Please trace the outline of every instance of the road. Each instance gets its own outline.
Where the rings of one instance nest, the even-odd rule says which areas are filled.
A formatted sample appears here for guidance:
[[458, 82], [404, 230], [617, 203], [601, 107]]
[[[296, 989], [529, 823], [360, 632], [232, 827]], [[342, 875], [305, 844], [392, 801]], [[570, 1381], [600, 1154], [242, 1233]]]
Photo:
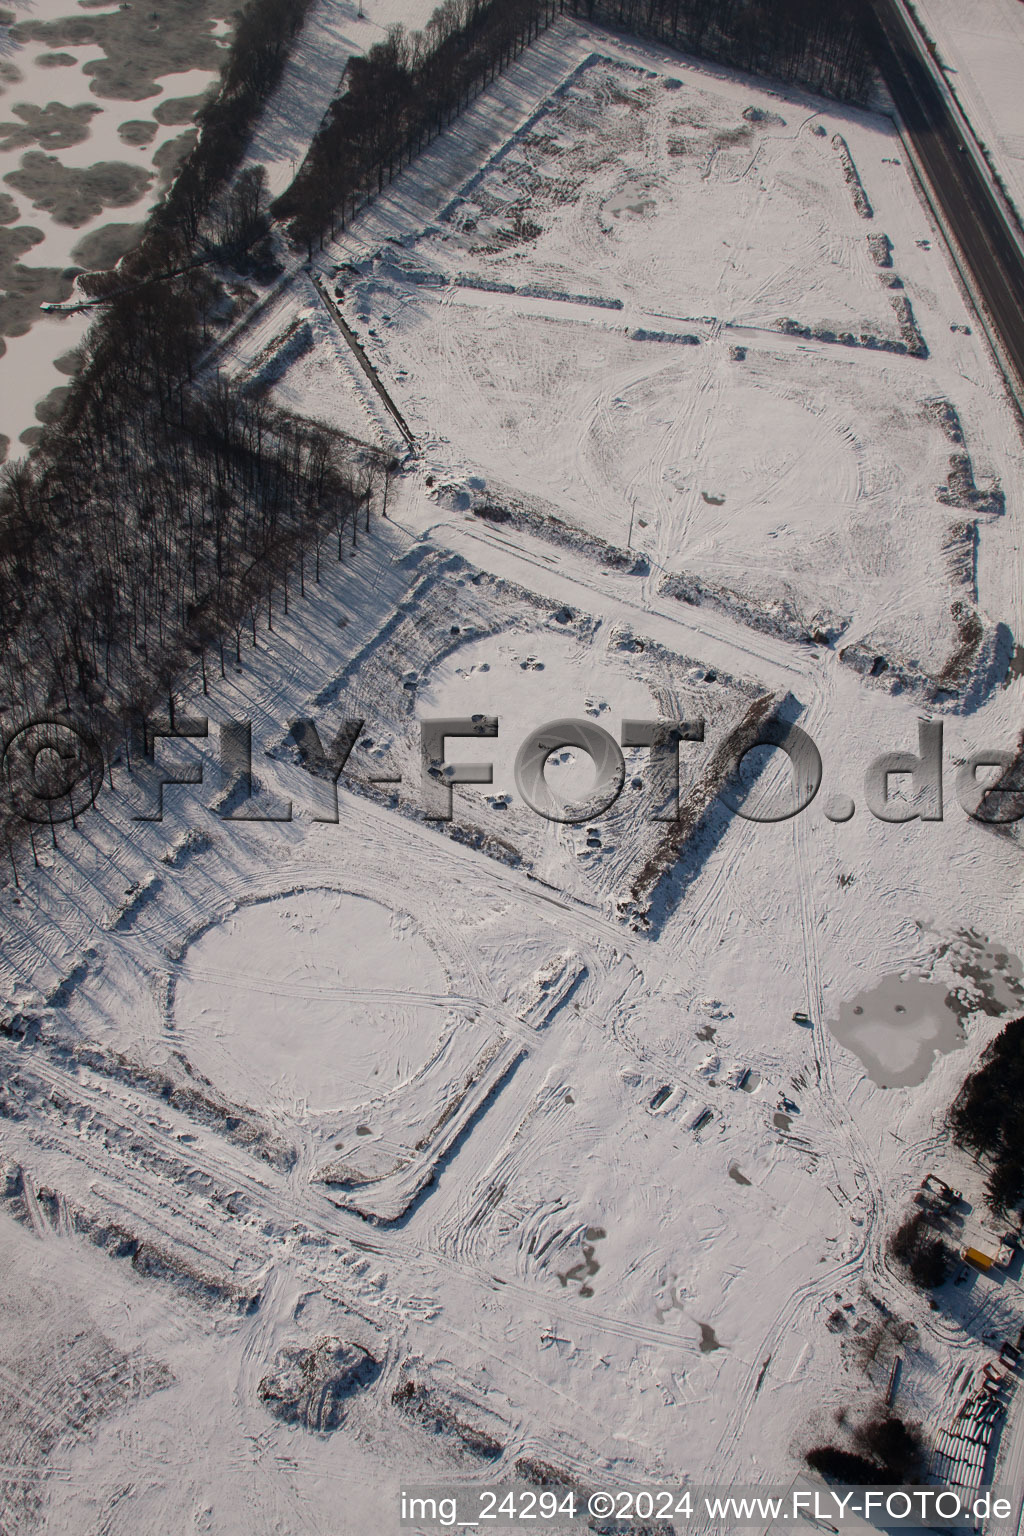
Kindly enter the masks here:
[[1019, 398], [1024, 402], [1024, 255], [1014, 237], [1003, 210], [970, 150], [964, 145], [962, 131], [922, 55], [897, 0], [869, 0], [878, 66], [893, 98], [949, 233], [953, 236], [1001, 344], [1005, 360], [1015, 373]]

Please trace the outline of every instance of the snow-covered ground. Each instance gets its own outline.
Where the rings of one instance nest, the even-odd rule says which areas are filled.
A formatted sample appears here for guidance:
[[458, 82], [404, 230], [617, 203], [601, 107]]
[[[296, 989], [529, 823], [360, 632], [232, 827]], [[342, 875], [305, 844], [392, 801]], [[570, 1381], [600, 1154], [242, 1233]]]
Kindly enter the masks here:
[[[22, 1343], [2, 1345], [0, 1391], [23, 1394], [0, 1454], [30, 1517], [54, 1534], [390, 1530], [400, 1485], [464, 1475], [499, 1483], [540, 1462], [583, 1484], [792, 1479], [806, 1447], [880, 1399], [900, 1350], [898, 1410], [933, 1432], [948, 1422], [997, 1343], [1023, 1321], [1016, 1279], [950, 1282], [935, 1313], [886, 1258], [886, 1239], [933, 1168], [980, 1208], [980, 1176], [946, 1141], [942, 1117], [966, 1071], [1021, 997], [1019, 836], [974, 824], [956, 802], [956, 770], [971, 753], [1015, 743], [1024, 683], [1008, 656], [1021, 632], [1021, 443], [887, 123], [560, 23], [527, 52], [323, 257], [345, 313], [419, 443], [371, 529], [282, 606], [179, 709], [211, 718], [210, 737], [157, 747], [161, 763], [203, 763], [204, 784], [167, 790], [164, 821], [146, 823], [154, 790], [119, 764], [95, 808], [0, 893], [3, 916], [2, 1231], [23, 1341], [43, 1337], [53, 1301], [39, 1275], [59, 1273], [78, 1345], [62, 1353], [64, 1396]], [[621, 801], [578, 824], [546, 822], [524, 806], [513, 764], [532, 727], [570, 717], [620, 738], [624, 720], [700, 718], [706, 739], [680, 746], [681, 822], [654, 822], [649, 754], [627, 747]], [[390, 443], [397, 431], [311, 282], [297, 276], [228, 347], [221, 365], [258, 370], [281, 399]], [[721, 800], [723, 734], [762, 707], [802, 726], [823, 757], [822, 790], [802, 815], [770, 823], [737, 816]], [[882, 752], [916, 751], [921, 714], [944, 721], [944, 819], [884, 823], [865, 809], [865, 771]], [[380, 1362], [330, 1435], [270, 1414], [285, 1350], [304, 1349], [310, 1384], [294, 1415], [309, 1422], [322, 1338], [358, 1344]], [[499, 735], [448, 740], [449, 763], [493, 763], [492, 783], [455, 783], [451, 822], [426, 817], [421, 721], [497, 716]], [[217, 722], [251, 719], [260, 822], [219, 774]], [[365, 722], [334, 797], [300, 720], [313, 720], [324, 748], [353, 719]], [[590, 788], [583, 752], [561, 749], [550, 782], [575, 799]], [[862, 343], [903, 341], [890, 296], [909, 299], [928, 357]], [[1011, 1404], [1001, 1466], [1021, 1462], [1024, 1418]], [[784, 801], [789, 777], [772, 762], [754, 793]], [[106, 1388], [84, 1416], [81, 1386], [101, 1376]], [[851, 163], [873, 214], [857, 212]]]
[[[900, 157], [899, 141], [887, 120], [764, 92], [704, 69], [681, 78], [669, 58], [564, 33], [542, 40], [503, 88], [520, 114], [512, 133], [481, 103], [465, 116], [454, 143], [441, 144], [335, 248], [345, 311], [399, 402], [439, 486], [472, 479], [477, 500], [502, 499], [509, 485], [603, 539], [647, 555], [655, 579], [694, 578], [720, 606], [784, 607], [793, 628], [839, 636], [843, 645], [940, 678], [960, 646], [955, 604], [975, 609], [974, 512], [992, 516], [1009, 469], [988, 424], [1005, 423], [991, 371]], [[325, 367], [320, 347], [281, 386], [291, 403], [307, 388], [315, 410], [324, 398], [312, 377]], [[928, 357], [907, 353], [894, 304], [908, 307]], [[253, 348], [288, 322], [293, 294], [263, 318]], [[844, 156], [867, 189], [870, 218], [859, 213], [844, 174]], [[969, 457], [975, 495], [948, 480], [954, 454]], [[490, 158], [473, 174], [466, 161], [484, 147]]]

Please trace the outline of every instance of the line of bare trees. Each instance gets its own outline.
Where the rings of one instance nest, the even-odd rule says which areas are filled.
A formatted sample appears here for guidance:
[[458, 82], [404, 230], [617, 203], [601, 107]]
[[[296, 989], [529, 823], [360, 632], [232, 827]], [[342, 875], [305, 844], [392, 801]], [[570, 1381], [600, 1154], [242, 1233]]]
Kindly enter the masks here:
[[389, 28], [385, 38], [365, 55], [350, 59], [345, 78], [346, 89], [331, 105], [294, 182], [274, 205], [275, 216], [287, 220], [292, 238], [310, 248], [327, 234], [335, 235], [360, 206], [447, 125], [496, 76], [565, 8], [565, 0], [443, 0], [421, 32], [407, 33], [399, 23]]

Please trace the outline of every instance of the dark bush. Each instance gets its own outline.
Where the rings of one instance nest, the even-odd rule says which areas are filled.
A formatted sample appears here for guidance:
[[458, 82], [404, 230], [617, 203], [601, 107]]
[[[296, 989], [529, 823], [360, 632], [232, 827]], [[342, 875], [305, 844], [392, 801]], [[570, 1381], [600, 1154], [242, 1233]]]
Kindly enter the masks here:
[[852, 1432], [853, 1450], [828, 1444], [816, 1447], [806, 1453], [805, 1460], [812, 1469], [837, 1482], [849, 1484], [877, 1484], [912, 1482], [919, 1470], [922, 1452], [922, 1440], [919, 1428], [885, 1411], [878, 1411]]
[[854, 1485], [879, 1483], [880, 1479], [880, 1469], [876, 1464], [863, 1456], [834, 1446], [826, 1445], [813, 1448], [806, 1453], [805, 1460], [810, 1467], [824, 1477], [838, 1483]]
[[1000, 1034], [986, 1049], [977, 1070], [966, 1079], [950, 1111], [949, 1120], [954, 1140], [979, 1156], [988, 1156], [992, 1165], [988, 1181], [988, 1196], [995, 1210], [1002, 1216], [1017, 1209], [1024, 1200], [1024, 1017], [1008, 1021]]
[[906, 1269], [914, 1283], [921, 1289], [934, 1289], [944, 1282], [951, 1266], [952, 1256], [947, 1245], [931, 1226], [928, 1215], [923, 1211], [917, 1211], [908, 1217], [891, 1236], [888, 1246], [890, 1255]]
[[854, 1431], [853, 1438], [858, 1452], [875, 1463], [883, 1474], [880, 1480], [891, 1483], [901, 1483], [911, 1481], [918, 1470], [922, 1451], [922, 1442], [919, 1429], [896, 1416], [888, 1413], [877, 1413]]

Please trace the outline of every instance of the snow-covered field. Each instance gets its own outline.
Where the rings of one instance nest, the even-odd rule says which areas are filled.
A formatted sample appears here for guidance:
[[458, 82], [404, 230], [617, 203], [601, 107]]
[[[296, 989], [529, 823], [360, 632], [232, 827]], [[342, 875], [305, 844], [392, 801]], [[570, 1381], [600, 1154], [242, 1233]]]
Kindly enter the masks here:
[[[956, 802], [956, 770], [972, 752], [1014, 745], [1023, 687], [1010, 640], [1024, 631], [1020, 581], [1021, 449], [992, 366], [907, 177], [891, 125], [559, 22], [323, 254], [322, 272], [418, 443], [371, 528], [282, 612], [179, 709], [211, 718], [210, 736], [158, 747], [162, 763], [202, 763], [204, 783], [167, 790], [164, 821], [145, 823], [153, 790], [119, 765], [95, 809], [3, 890], [2, 1231], [20, 1310], [16, 1341], [0, 1345], [0, 1390], [46, 1406], [5, 1419], [0, 1477], [18, 1488], [20, 1528], [63, 1533], [396, 1530], [399, 1486], [463, 1475], [500, 1483], [542, 1465], [583, 1486], [793, 1478], [806, 1448], [884, 1395], [896, 1349], [904, 1356], [896, 1408], [934, 1434], [1023, 1317], [1015, 1278], [946, 1285], [935, 1313], [886, 1257], [886, 1239], [933, 1168], [979, 1207], [981, 1178], [946, 1142], [942, 1117], [968, 1067], [1021, 998], [1019, 836], [974, 824]], [[680, 823], [652, 822], [650, 755], [625, 747], [625, 790], [613, 810], [575, 823], [546, 822], [523, 803], [513, 764], [532, 728], [570, 717], [620, 739], [624, 720], [702, 718], [706, 739], [680, 745]], [[381, 442], [397, 432], [313, 285], [300, 275], [235, 338], [223, 365], [257, 370], [282, 399]], [[770, 714], [809, 732], [823, 759], [822, 791], [801, 815], [769, 823], [736, 815], [722, 800], [722, 739], [740, 720]], [[944, 819], [882, 822], [864, 807], [865, 770], [883, 752], [916, 750], [921, 715], [944, 721]], [[492, 782], [454, 783], [451, 822], [426, 816], [420, 722], [497, 716], [499, 735], [448, 740], [449, 764], [492, 763]], [[219, 774], [217, 722], [251, 719], [259, 822]], [[59, 1391], [17, 1340], [42, 1338], [53, 1305], [44, 1274], [59, 1274], [77, 1343], [63, 1351]], [[334, 795], [302, 726], [312, 720], [324, 749], [354, 719], [365, 722]], [[591, 787], [584, 753], [562, 748], [549, 782], [574, 799]], [[326, 1377], [327, 1338], [367, 1350], [380, 1369]], [[996, 1470], [1012, 1478], [1024, 1457], [1024, 1415], [1012, 1404]], [[784, 801], [789, 780], [773, 760], [753, 793]], [[908, 300], [924, 350], [901, 327], [891, 297]], [[107, 1383], [83, 1415], [82, 1382]]]
[[[337, 252], [344, 310], [395, 395], [438, 485], [471, 479], [478, 499], [501, 500], [510, 486], [604, 540], [645, 554], [661, 577], [694, 578], [721, 607], [783, 608], [794, 630], [825, 632], [842, 643], [940, 679], [961, 644], [954, 604], [975, 609], [972, 513], [999, 511], [1002, 462], [989, 428], [993, 384], [964, 307], [900, 160], [900, 142], [886, 120], [771, 94], [701, 70], [680, 87], [671, 62], [580, 36], [556, 60], [543, 40], [523, 69], [524, 121], [496, 144], [476, 175], [438, 146], [432, 207], [403, 189], [367, 216]], [[285, 399], [322, 399], [313, 377], [325, 364], [319, 347], [282, 387]], [[894, 306], [907, 306], [926, 357], [908, 354]], [[866, 188], [871, 218], [859, 213], [844, 173], [844, 157]], [[969, 459], [972, 490], [963, 493], [949, 477], [953, 453]], [[266, 335], [284, 322], [276, 311], [265, 320]]]

